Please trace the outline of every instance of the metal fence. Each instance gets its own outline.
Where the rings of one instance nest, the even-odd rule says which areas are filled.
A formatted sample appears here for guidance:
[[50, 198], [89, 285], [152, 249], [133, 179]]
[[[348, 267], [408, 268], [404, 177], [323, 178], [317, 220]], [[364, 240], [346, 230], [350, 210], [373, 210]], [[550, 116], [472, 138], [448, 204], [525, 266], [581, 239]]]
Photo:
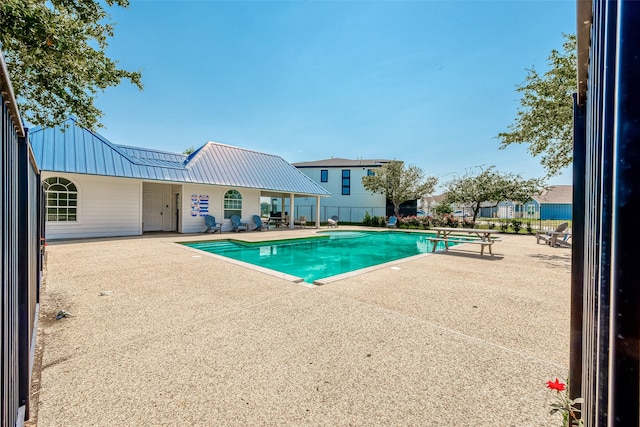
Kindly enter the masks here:
[[0, 210], [2, 218], [0, 229], [0, 274], [2, 278], [0, 322], [0, 376], [2, 380], [1, 395], [0, 423], [1, 427], [22, 425], [29, 415], [30, 387], [34, 354], [39, 302], [39, 291], [42, 267], [42, 255], [40, 238], [42, 234], [40, 175], [28, 142], [27, 131], [23, 128], [2, 54], [0, 52], [0, 91], [2, 99], [0, 130], [2, 146], [0, 153]]
[[[371, 216], [385, 217], [385, 207], [361, 207], [355, 208], [351, 207], [327, 206], [320, 206], [320, 222], [326, 222], [328, 218], [337, 215], [341, 222], [346, 222], [361, 223], [366, 213], [367, 213]], [[301, 216], [306, 216], [308, 222], [315, 222], [317, 210], [315, 206], [309, 205], [294, 205], [294, 218], [298, 218]]]
[[637, 36], [637, 24], [640, 20], [640, 2], [627, 1], [578, 1], [578, 73], [579, 89], [575, 105], [574, 146], [574, 239], [572, 264], [571, 352], [569, 385], [572, 397], [583, 396], [582, 416], [586, 426], [640, 426], [638, 406], [640, 398], [640, 274], [635, 227], [640, 206], [640, 182], [636, 176], [640, 166], [640, 40]]

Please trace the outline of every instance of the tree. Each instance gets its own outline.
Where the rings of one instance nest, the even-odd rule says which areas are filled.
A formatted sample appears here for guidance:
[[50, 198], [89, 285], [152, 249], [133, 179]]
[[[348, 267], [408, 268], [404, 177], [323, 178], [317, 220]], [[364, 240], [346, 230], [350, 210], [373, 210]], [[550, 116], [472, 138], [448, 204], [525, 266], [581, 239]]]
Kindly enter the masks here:
[[374, 175], [362, 177], [362, 182], [365, 189], [373, 193], [383, 194], [393, 203], [395, 216], [399, 216], [399, 207], [403, 202], [416, 199], [421, 198], [426, 194], [432, 193], [437, 183], [437, 178], [433, 177], [424, 178], [424, 173], [422, 169], [416, 166], [410, 165], [405, 169], [404, 162], [394, 160], [374, 170]]
[[[98, 0], [1, 0], [0, 5], [0, 42], [6, 57], [7, 66], [22, 115], [31, 124], [48, 127], [59, 124], [72, 115], [85, 126], [93, 130], [100, 125], [98, 120], [103, 114], [93, 103], [98, 92], [127, 79], [142, 90], [141, 73], [119, 69], [116, 62], [106, 56], [107, 38], [113, 36], [113, 24], [108, 22], [109, 17]], [[128, 7], [128, 0], [106, 0], [107, 5]]]
[[553, 49], [548, 59], [549, 70], [541, 76], [534, 68], [530, 69], [524, 83], [517, 87], [517, 91], [523, 93], [515, 122], [509, 126], [509, 131], [497, 134], [501, 142], [500, 150], [511, 144], [529, 144], [528, 150], [534, 157], [541, 156], [540, 162], [550, 177], [558, 174], [561, 169], [570, 165], [573, 160], [573, 106], [572, 95], [577, 89], [576, 36], [564, 34], [565, 40], [563, 44], [563, 53]]
[[468, 172], [462, 177], [452, 180], [446, 184], [447, 197], [445, 203], [455, 203], [469, 205], [473, 211], [473, 221], [475, 222], [483, 203], [491, 203], [493, 208], [501, 201], [511, 201], [523, 204], [530, 200], [532, 195], [540, 192], [545, 187], [541, 179], [524, 179], [519, 175], [497, 172], [494, 165], [485, 169], [481, 167], [479, 173], [473, 174]]

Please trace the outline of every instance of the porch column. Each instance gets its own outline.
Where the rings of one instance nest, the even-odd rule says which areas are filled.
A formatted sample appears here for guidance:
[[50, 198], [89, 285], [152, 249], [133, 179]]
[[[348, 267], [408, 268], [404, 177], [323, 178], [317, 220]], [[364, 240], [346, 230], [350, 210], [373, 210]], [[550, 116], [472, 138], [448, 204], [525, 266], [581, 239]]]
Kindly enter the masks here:
[[289, 226], [290, 230], [295, 228], [294, 219], [295, 206], [294, 205], [294, 194], [290, 192], [289, 198], [290, 196], [290, 200], [289, 219], [288, 217], [289, 222]]
[[316, 215], [315, 228], [320, 228], [320, 196], [316, 196]]

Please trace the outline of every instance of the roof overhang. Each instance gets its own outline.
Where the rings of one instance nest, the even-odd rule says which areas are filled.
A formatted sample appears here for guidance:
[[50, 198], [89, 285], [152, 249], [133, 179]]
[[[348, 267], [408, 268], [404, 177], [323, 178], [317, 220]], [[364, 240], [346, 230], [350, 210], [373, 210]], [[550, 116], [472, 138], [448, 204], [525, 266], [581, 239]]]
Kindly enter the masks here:
[[0, 50], [0, 90], [3, 100], [7, 106], [10, 115], [16, 131], [19, 137], [25, 137], [25, 132], [17, 105], [9, 74], [4, 57], [4, 56]]

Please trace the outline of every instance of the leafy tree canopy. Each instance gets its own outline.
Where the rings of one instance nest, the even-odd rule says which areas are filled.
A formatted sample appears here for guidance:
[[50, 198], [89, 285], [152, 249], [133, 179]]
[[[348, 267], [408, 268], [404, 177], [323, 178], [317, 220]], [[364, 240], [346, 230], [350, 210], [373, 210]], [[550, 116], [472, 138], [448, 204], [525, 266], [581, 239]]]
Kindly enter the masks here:
[[473, 211], [473, 221], [475, 221], [483, 203], [487, 203], [496, 206], [501, 201], [512, 201], [518, 203], [525, 203], [530, 200], [532, 195], [540, 192], [545, 187], [541, 179], [524, 179], [519, 175], [508, 173], [502, 173], [495, 170], [495, 165], [485, 168], [480, 167], [477, 173], [468, 172], [462, 177], [454, 179], [446, 184], [447, 197], [443, 203], [452, 203], [463, 204], [471, 207]]
[[411, 165], [405, 168], [404, 162], [394, 160], [374, 170], [374, 175], [362, 177], [362, 182], [365, 189], [373, 193], [384, 194], [394, 205], [394, 214], [399, 217], [399, 209], [401, 204], [406, 201], [422, 198], [424, 195], [432, 193], [437, 183], [437, 178], [433, 177], [425, 178], [423, 170], [417, 166]]
[[502, 150], [511, 144], [529, 144], [528, 151], [535, 157], [540, 155], [540, 161], [549, 176], [557, 175], [561, 169], [570, 165], [573, 160], [573, 104], [572, 95], [577, 89], [576, 36], [564, 34], [563, 52], [553, 49], [548, 59], [549, 70], [541, 75], [534, 68], [530, 69], [524, 83], [517, 87], [517, 91], [523, 93], [515, 122], [508, 127], [509, 131], [498, 134]]
[[[102, 6], [103, 1], [91, 0], [0, 0], [0, 39], [15, 93], [23, 117], [32, 124], [49, 127], [61, 123], [72, 115], [85, 126], [91, 129], [101, 126], [98, 120], [103, 114], [94, 104], [95, 95], [108, 87], [118, 85], [124, 78], [142, 89], [140, 73], [119, 69], [116, 62], [107, 57], [104, 52], [107, 46], [107, 38], [113, 36], [113, 24], [108, 22], [109, 16]], [[129, 6], [128, 0], [105, 0], [107, 5]]]

